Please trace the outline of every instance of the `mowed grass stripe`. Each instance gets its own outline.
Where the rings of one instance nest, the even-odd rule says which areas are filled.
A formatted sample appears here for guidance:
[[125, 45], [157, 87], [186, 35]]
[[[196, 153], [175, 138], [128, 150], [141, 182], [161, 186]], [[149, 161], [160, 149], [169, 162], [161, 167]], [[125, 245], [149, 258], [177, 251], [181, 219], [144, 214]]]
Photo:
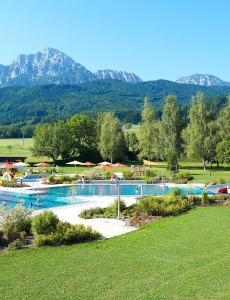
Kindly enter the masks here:
[[20, 251], [13, 253], [1, 254], [0, 258], [1, 278], [0, 290], [2, 299], [150, 299], [226, 299], [230, 293], [229, 281], [230, 277], [229, 265], [230, 261], [230, 226], [230, 207], [209, 207], [194, 210], [189, 213], [179, 217], [172, 218], [148, 225], [136, 232], [96, 243], [56, 248]]

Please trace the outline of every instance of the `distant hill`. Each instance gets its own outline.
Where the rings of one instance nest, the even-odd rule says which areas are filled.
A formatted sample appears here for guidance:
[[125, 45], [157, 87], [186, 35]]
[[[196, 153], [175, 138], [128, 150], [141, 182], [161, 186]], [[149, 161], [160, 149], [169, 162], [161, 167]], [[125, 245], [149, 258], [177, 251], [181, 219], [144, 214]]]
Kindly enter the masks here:
[[186, 76], [182, 77], [175, 82], [179, 83], [192, 84], [203, 86], [230, 86], [230, 82], [228, 82], [224, 81], [217, 77], [213, 75], [205, 74], [193, 74], [195, 75]]
[[202, 92], [208, 97], [223, 97], [230, 94], [230, 87], [211, 87], [182, 84], [164, 80], [142, 82], [134, 84], [117, 80], [102, 80], [74, 85], [45, 85], [29, 87], [8, 87], [0, 89], [0, 124], [12, 124], [26, 123], [35, 124], [41, 122], [51, 122], [60, 118], [66, 118], [73, 114], [82, 112], [93, 115], [98, 111], [110, 110], [118, 113], [122, 116], [129, 114], [133, 116], [142, 109], [144, 96], [149, 96], [153, 104], [159, 107], [161, 106], [165, 97], [170, 94], [176, 95], [182, 106], [187, 105], [190, 101], [192, 95], [195, 95], [198, 90]]
[[48, 84], [75, 84], [93, 81], [103, 79], [118, 79], [125, 82], [135, 83], [142, 81], [137, 75], [123, 71], [105, 70], [101, 70], [95, 73], [93, 73], [80, 64], [74, 61], [73, 59], [57, 49], [49, 48], [45, 48], [45, 49], [34, 54], [20, 54], [9, 66], [0, 65], [0, 87], [13, 86], [28, 86]]

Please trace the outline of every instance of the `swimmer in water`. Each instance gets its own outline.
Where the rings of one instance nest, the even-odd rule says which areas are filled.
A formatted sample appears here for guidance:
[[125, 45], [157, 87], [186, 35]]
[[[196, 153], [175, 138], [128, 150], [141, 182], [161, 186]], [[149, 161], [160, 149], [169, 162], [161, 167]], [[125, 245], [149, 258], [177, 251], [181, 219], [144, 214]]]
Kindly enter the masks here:
[[5, 201], [3, 201], [2, 204], [3, 207], [7, 207], [7, 202]]
[[33, 208], [33, 203], [31, 201], [30, 206], [30, 208]]

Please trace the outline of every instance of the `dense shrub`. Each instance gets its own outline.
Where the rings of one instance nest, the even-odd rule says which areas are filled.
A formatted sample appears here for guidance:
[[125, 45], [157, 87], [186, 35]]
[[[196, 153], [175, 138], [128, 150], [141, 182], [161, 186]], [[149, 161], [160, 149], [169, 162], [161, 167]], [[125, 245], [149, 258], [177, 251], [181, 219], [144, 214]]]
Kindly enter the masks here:
[[203, 190], [201, 198], [202, 202], [202, 203], [207, 204], [205, 203], [209, 203], [209, 199], [208, 194], [205, 190], [204, 192]]
[[180, 172], [176, 175], [176, 179], [183, 179], [184, 178], [188, 180], [189, 181], [194, 179], [194, 176], [192, 175], [188, 172]]
[[185, 212], [191, 209], [192, 205], [190, 201], [186, 197], [179, 195], [170, 194], [170, 195], [163, 197], [157, 197], [149, 196], [141, 198], [139, 202], [133, 208], [131, 212], [131, 215], [144, 215], [146, 214], [152, 216], [164, 216], [177, 215], [181, 213]]
[[226, 182], [227, 181], [223, 178], [220, 178], [219, 181], [220, 184], [225, 184]]
[[2, 247], [7, 245], [7, 241], [4, 239], [4, 235], [3, 231], [0, 231], [0, 247]]
[[127, 170], [125, 170], [123, 171], [123, 175], [125, 179], [125, 180], [129, 180], [133, 179], [133, 175], [131, 171]]
[[108, 171], [104, 173], [104, 178], [107, 180], [111, 179], [111, 172], [108, 172]]
[[[81, 212], [79, 216], [82, 218], [86, 219], [95, 218], [115, 218], [117, 217], [118, 209], [118, 199], [116, 199], [112, 205], [106, 208], [102, 208], [98, 207], [85, 210]], [[122, 214], [124, 213], [126, 209], [126, 205], [124, 201], [121, 198], [120, 200], [120, 213]]]
[[79, 175], [76, 175], [72, 177], [64, 175], [60, 176], [61, 177], [57, 177], [54, 175], [50, 175], [48, 178], [48, 182], [51, 184], [55, 184], [72, 183], [74, 181], [78, 180], [80, 178]]
[[50, 211], [44, 211], [43, 213], [39, 214], [32, 219], [32, 230], [34, 234], [48, 234], [56, 231], [57, 225], [59, 221], [58, 217], [52, 212]]
[[12, 181], [4, 180], [2, 180], [2, 186], [5, 187], [15, 187], [13, 188], [17, 187], [21, 187], [20, 186], [14, 178]]
[[21, 234], [23, 231], [27, 235], [31, 234], [31, 211], [23, 208], [22, 204], [21, 204], [9, 210], [7, 209], [2, 207], [0, 213], [0, 228], [3, 233], [3, 238], [9, 243], [19, 238], [21, 238]]
[[82, 218], [87, 219], [89, 219], [97, 217], [103, 217], [103, 216], [105, 209], [105, 208], [96, 207], [94, 208], [87, 209], [82, 211], [79, 216]]
[[145, 175], [151, 177], [152, 177], [156, 176], [155, 171], [152, 169], [146, 169], [145, 171]]
[[68, 223], [64, 222], [59, 222], [57, 226], [56, 231], [46, 235], [42, 234], [43, 235], [37, 235], [34, 240], [34, 245], [38, 247], [48, 246], [69, 245], [69, 244], [85, 242], [97, 240], [97, 239], [101, 238], [101, 236], [98, 232], [94, 231], [89, 227], [87, 227], [83, 225], [72, 225]]
[[193, 195], [189, 196], [189, 199], [193, 206], [198, 206], [202, 204], [202, 200], [201, 197], [200, 197], [196, 195]]
[[15, 240], [10, 243], [9, 242], [8, 249], [9, 251], [13, 251], [15, 250], [22, 249], [24, 245], [24, 241], [20, 239], [17, 239]]

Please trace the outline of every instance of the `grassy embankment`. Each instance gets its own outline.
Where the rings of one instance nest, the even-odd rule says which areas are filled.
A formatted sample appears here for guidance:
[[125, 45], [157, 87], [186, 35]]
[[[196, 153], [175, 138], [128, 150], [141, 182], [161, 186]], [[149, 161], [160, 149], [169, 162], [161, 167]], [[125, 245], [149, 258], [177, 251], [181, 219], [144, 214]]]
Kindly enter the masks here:
[[230, 260], [229, 250], [230, 246], [230, 207], [208, 207], [196, 209], [184, 215], [167, 219], [147, 225], [135, 232], [100, 242], [65, 247], [23, 250], [12, 253], [0, 253], [1, 282], [0, 287], [1, 299], [121, 299], [228, 299], [230, 292], [230, 272], [229, 268]]

